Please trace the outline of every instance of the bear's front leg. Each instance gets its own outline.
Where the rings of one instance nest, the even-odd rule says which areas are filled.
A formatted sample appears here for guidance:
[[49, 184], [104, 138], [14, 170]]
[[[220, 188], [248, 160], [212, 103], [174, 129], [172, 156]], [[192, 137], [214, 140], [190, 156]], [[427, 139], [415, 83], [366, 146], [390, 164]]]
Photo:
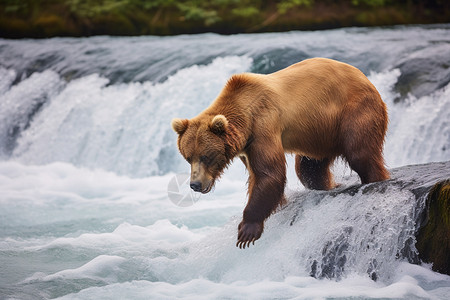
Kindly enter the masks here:
[[258, 239], [259, 239], [264, 229], [264, 222], [278, 206], [284, 202], [284, 192], [286, 181], [286, 162], [284, 152], [281, 146], [281, 140], [277, 143], [272, 141], [259, 144], [253, 143], [247, 153], [249, 174], [248, 190], [249, 197], [247, 205], [243, 213], [243, 219], [238, 228], [238, 240], [236, 246], [240, 248], [245, 248]]
[[242, 220], [238, 227], [238, 241], [236, 245], [240, 248], [244, 248], [244, 249], [250, 245], [250, 243], [254, 243], [257, 239], [259, 239], [263, 232], [264, 226], [264, 222], [251, 222], [245, 223]]

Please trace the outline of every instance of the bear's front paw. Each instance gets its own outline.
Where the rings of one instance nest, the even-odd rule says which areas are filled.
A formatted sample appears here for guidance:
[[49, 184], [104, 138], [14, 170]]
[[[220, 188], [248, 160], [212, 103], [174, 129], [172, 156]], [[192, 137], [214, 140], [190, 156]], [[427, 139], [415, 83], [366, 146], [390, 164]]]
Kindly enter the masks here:
[[250, 243], [254, 243], [257, 239], [259, 239], [264, 230], [263, 222], [259, 223], [258, 222], [248, 223], [244, 223], [244, 221], [243, 221], [239, 224], [238, 229], [238, 240], [236, 244], [237, 247], [245, 249], [247, 247], [249, 247]]

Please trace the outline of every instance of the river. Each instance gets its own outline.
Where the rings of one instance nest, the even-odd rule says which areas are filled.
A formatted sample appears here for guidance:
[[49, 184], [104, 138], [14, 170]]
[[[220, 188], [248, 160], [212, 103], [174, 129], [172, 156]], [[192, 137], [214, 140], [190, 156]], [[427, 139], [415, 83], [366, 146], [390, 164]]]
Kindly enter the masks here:
[[[172, 202], [168, 189], [175, 175], [189, 173], [189, 165], [183, 160], [176, 147], [176, 135], [169, 126], [173, 117], [191, 118], [208, 106], [232, 74], [243, 72], [269, 73], [310, 57], [328, 57], [349, 63], [361, 69], [376, 86], [387, 105], [390, 120], [384, 153], [388, 168], [450, 160], [450, 25], [444, 25], [402, 26], [383, 28], [350, 28], [324, 31], [248, 34], [225, 36], [210, 34], [173, 36], [107, 37], [0, 40], [0, 299], [282, 299], [444, 299], [450, 292], [450, 277], [431, 271], [430, 265], [413, 265], [402, 259], [387, 259], [374, 281], [366, 271], [370, 266], [362, 265], [374, 256], [387, 255], [391, 252], [365, 253], [357, 256], [343, 271], [326, 278], [310, 277], [311, 268], [305, 261], [316, 255], [314, 247], [299, 247], [297, 242], [312, 245], [325, 242], [316, 235], [325, 235], [322, 221], [332, 233], [336, 214], [352, 219], [361, 208], [346, 205], [346, 198], [338, 198], [335, 205], [305, 207], [303, 222], [305, 229], [281, 244], [276, 250], [268, 244], [279, 231], [266, 231], [260, 241], [245, 251], [235, 248], [236, 227], [246, 202], [246, 171], [238, 160], [228, 169], [212, 193], [195, 199], [194, 205], [179, 207]], [[288, 193], [307, 193], [296, 178], [293, 168], [293, 157], [288, 156]], [[337, 181], [350, 185], [354, 174], [340, 160], [334, 167]], [[393, 190], [385, 196], [400, 201], [407, 196]], [[405, 222], [404, 218], [394, 218], [388, 231]], [[282, 218], [276, 214], [268, 220], [275, 228]], [[385, 238], [382, 248], [398, 238], [395, 234]], [[389, 202], [382, 202], [381, 212], [389, 212]], [[396, 213], [409, 215], [410, 205]], [[397, 201], [392, 207], [403, 207]]]

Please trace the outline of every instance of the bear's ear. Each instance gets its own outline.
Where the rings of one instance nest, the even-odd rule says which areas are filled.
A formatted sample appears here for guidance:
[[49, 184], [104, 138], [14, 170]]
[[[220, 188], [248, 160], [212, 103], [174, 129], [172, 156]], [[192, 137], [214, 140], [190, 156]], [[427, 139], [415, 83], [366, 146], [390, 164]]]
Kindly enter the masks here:
[[223, 134], [227, 129], [228, 125], [228, 121], [224, 115], [219, 115], [221, 114], [217, 115], [212, 119], [210, 126], [211, 131], [216, 134]]
[[174, 131], [180, 135], [184, 133], [186, 130], [189, 124], [189, 120], [185, 119], [182, 119], [176, 118], [172, 120], [171, 124]]

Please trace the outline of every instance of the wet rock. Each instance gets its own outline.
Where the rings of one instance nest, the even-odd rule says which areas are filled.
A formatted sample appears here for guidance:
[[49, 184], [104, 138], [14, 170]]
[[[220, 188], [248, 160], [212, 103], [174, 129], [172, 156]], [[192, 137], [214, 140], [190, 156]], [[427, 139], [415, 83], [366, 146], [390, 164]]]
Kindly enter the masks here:
[[[348, 186], [344, 184], [336, 189], [329, 191], [313, 191], [309, 190], [293, 193], [289, 198], [291, 203], [283, 210], [289, 213], [289, 225], [295, 227], [311, 209], [325, 203], [336, 201], [344, 201], [350, 197], [356, 202], [373, 201], [373, 209], [367, 209], [367, 224], [372, 224], [372, 230], [365, 236], [355, 238], [359, 232], [356, 221], [357, 215], [346, 215], [343, 211], [340, 221], [347, 224], [340, 229], [332, 228], [338, 231], [329, 241], [324, 243], [320, 254], [310, 258], [309, 275], [318, 278], [340, 278], [350, 269], [355, 269], [354, 263], [361, 263], [361, 256], [371, 256], [363, 263], [365, 271], [371, 279], [378, 280], [386, 269], [386, 262], [385, 255], [389, 255], [399, 260], [405, 260], [413, 264], [432, 263], [435, 271], [450, 275], [450, 161], [406, 166], [390, 170], [391, 179], [366, 185], [358, 184]], [[399, 231], [398, 241], [403, 240], [400, 244], [383, 244], [378, 240], [378, 236], [395, 223], [386, 226], [385, 222], [394, 222], [385, 218], [390, 216], [385, 210], [395, 213], [395, 209], [387, 202], [378, 207], [382, 203], [375, 200], [379, 198], [399, 197], [399, 192], [411, 195], [412, 206], [408, 218], [399, 216], [397, 225], [404, 228]], [[390, 247], [396, 249], [390, 251]]]
[[395, 86], [395, 90], [400, 94], [400, 98], [395, 99], [395, 103], [412, 95], [417, 98], [420, 98], [446, 86], [450, 81], [450, 70], [448, 62], [450, 58], [450, 53], [440, 50], [442, 51], [436, 53], [431, 59], [421, 58], [409, 58], [395, 66], [400, 69], [401, 73]]
[[416, 247], [419, 253], [419, 257], [425, 262], [432, 263], [433, 270], [450, 275], [450, 179], [449, 179], [436, 183], [432, 188], [428, 195], [426, 202], [426, 218], [417, 235], [417, 240]]

